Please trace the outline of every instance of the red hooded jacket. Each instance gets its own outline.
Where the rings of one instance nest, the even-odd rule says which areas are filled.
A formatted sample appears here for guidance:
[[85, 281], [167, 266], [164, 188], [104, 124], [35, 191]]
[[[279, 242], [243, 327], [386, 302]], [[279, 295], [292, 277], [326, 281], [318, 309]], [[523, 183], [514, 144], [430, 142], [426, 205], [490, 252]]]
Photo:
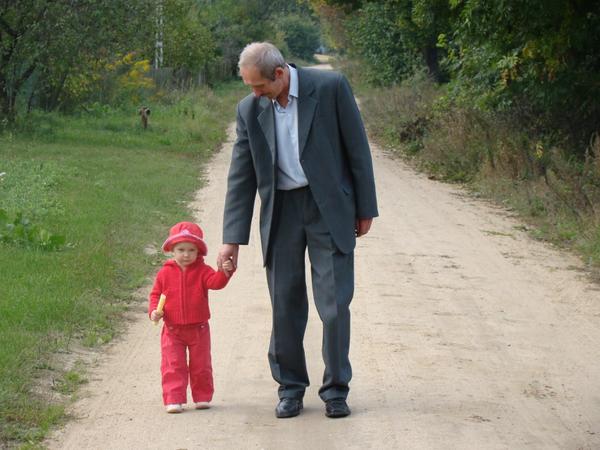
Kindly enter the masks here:
[[158, 272], [149, 299], [149, 315], [156, 309], [160, 295], [165, 293], [166, 299], [163, 319], [166, 325], [183, 325], [206, 322], [210, 317], [210, 313], [208, 301], [208, 289], [217, 290], [224, 288], [227, 284], [229, 279], [224, 272], [216, 271], [204, 263], [204, 258], [199, 256], [196, 261], [188, 265], [184, 271], [174, 260], [168, 260]]

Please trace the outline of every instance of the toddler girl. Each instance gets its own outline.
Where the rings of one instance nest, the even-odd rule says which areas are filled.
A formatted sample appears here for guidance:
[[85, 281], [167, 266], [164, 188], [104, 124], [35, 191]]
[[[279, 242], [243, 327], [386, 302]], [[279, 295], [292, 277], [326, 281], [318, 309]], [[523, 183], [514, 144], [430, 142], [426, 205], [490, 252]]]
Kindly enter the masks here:
[[[183, 411], [182, 405], [186, 403], [186, 395], [188, 379], [196, 409], [208, 409], [214, 393], [210, 349], [208, 289], [216, 290], [225, 287], [234, 271], [232, 261], [225, 261], [222, 271], [216, 271], [203, 262], [207, 252], [207, 247], [203, 239], [203, 230], [197, 225], [190, 222], [179, 222], [171, 228], [169, 236], [162, 246], [163, 252], [173, 252], [173, 259], [168, 260], [158, 272], [149, 299], [149, 314], [151, 320], [157, 321], [162, 317], [164, 321], [161, 337], [161, 364], [163, 399], [168, 413], [179, 413]], [[157, 311], [158, 300], [162, 293], [166, 296], [163, 312]]]

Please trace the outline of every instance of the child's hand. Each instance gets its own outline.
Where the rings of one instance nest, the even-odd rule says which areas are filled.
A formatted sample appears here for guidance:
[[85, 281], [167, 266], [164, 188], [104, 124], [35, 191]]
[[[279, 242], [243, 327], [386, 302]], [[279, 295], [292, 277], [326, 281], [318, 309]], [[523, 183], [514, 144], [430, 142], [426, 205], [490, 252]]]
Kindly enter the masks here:
[[156, 321], [155, 322], [161, 319], [164, 315], [164, 313], [162, 312], [158, 312], [157, 310], [153, 310], [150, 317], [152, 321]]
[[229, 277], [233, 274], [234, 270], [234, 266], [232, 260], [228, 259], [229, 260], [224, 261], [222, 265], [223, 272], [224, 272], [227, 277]]

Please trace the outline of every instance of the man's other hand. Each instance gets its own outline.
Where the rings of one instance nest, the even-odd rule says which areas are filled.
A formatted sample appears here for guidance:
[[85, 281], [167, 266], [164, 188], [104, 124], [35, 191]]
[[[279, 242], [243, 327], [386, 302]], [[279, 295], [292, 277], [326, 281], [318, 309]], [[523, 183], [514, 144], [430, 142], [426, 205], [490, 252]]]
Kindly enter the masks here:
[[357, 219], [355, 225], [355, 231], [356, 237], [360, 237], [368, 233], [372, 224], [373, 220], [373, 218], [366, 218], [362, 219]]

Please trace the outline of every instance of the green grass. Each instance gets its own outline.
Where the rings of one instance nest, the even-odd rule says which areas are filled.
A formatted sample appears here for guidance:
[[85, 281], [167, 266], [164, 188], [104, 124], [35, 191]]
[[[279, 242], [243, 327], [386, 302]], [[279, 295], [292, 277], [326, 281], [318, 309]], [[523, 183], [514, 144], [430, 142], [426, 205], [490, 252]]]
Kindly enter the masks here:
[[[0, 446], [18, 443], [35, 446], [50, 427], [64, 418], [64, 406], [35, 390], [44, 368], [61, 369], [53, 366], [53, 352], [66, 350], [74, 340], [93, 346], [109, 341], [119, 330], [120, 318], [132, 299], [132, 293], [151, 276], [160, 258], [146, 255], [143, 250], [149, 243], [159, 247], [169, 225], [192, 216], [184, 204], [200, 186], [199, 171], [208, 156], [224, 139], [226, 125], [235, 118], [235, 102], [247, 91], [237, 83], [212, 91], [204, 90], [174, 99], [168, 104], [153, 104], [149, 129], [142, 130], [134, 110], [120, 110], [66, 117], [52, 114], [33, 114], [18, 129], [0, 136], [0, 172], [7, 172], [0, 180], [0, 207], [12, 215], [21, 212], [37, 225], [51, 232], [65, 236], [68, 246], [59, 251], [46, 251], [14, 244], [0, 244], [0, 349]], [[85, 378], [78, 370], [62, 372], [55, 389], [62, 394], [71, 394]]]

